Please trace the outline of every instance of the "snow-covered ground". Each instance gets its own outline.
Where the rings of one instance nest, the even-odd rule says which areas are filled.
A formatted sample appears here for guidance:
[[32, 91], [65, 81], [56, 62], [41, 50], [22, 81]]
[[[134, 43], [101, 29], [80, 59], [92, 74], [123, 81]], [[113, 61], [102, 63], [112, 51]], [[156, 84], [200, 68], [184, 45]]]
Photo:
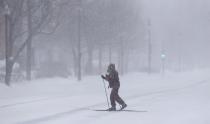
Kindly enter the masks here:
[[106, 99], [104, 91], [102, 79], [98, 76], [85, 77], [82, 82], [77, 82], [76, 79], [71, 78], [65, 79], [60, 78], [46, 79], [42, 79], [29, 82], [21, 82], [8, 87], [3, 84], [0, 84], [0, 124], [34, 124], [38, 123], [45, 124], [116, 124], [134, 124], [138, 123], [145, 124], [210, 124], [210, 70], [197, 70], [197, 71], [178, 73], [167, 73], [163, 76], [159, 74], [151, 74], [151, 75], [139, 73], [131, 73], [119, 78], [121, 78], [121, 85], [120, 94], [128, 105], [127, 109], [132, 110], [138, 110], [141, 112], [128, 112], [124, 111], [118, 112], [106, 112], [92, 111], [95, 109], [107, 109]]

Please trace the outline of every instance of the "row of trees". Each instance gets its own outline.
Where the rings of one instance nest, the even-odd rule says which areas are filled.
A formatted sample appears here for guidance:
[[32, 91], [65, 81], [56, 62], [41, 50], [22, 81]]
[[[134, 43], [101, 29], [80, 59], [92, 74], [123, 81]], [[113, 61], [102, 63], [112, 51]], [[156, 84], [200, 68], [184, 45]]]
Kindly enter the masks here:
[[[80, 0], [77, 5], [67, 10], [66, 19], [68, 20], [66, 24], [69, 29], [67, 35], [71, 35], [69, 39], [71, 43], [74, 59], [75, 67], [75, 73], [77, 73], [78, 78], [80, 81], [81, 69], [81, 58], [87, 58], [84, 69], [86, 74], [93, 74], [93, 64], [94, 60], [98, 59], [98, 72], [100, 73], [102, 69], [102, 62], [109, 63], [113, 62], [117, 63], [120, 73], [123, 74], [129, 60], [128, 56], [129, 52], [133, 50], [132, 48], [137, 49], [141, 48], [141, 45], [144, 46], [144, 32], [143, 25], [140, 14], [139, 9], [134, 3], [127, 0], [120, 0], [116, 1], [110, 0], [88, 1]], [[105, 58], [108, 53], [108, 59]], [[94, 55], [95, 52], [98, 55]]]
[[[102, 71], [104, 61], [108, 63], [115, 62], [117, 64], [121, 74], [124, 73], [129, 62], [129, 54], [135, 50], [145, 46], [144, 37], [144, 28], [138, 6], [136, 6], [135, 1], [132, 2], [128, 0], [117, 0], [115, 1], [111, 0], [0, 0], [4, 11], [5, 18], [6, 50], [6, 68], [5, 83], [9, 85], [14, 65], [18, 60], [23, 59], [26, 61], [26, 67], [25, 71], [27, 80], [31, 80], [33, 54], [44, 48], [43, 45], [55, 47], [62, 50], [67, 49], [67, 52], [58, 56], [63, 56], [63, 58], [69, 58], [66, 63], [73, 63], [72, 69], [79, 80], [81, 80], [83, 74], [93, 74], [94, 70], [93, 71], [94, 61], [98, 60], [98, 74]], [[55, 41], [53, 42], [45, 39], [58, 35], [60, 40]], [[54, 50], [51, 54], [55, 54]], [[72, 57], [68, 57], [70, 53]], [[51, 63], [48, 59], [47, 63]]]
[[38, 35], [42, 33], [49, 33], [53, 31], [54, 31], [57, 26], [58, 17], [55, 12], [59, 10], [58, 5], [59, 5], [57, 1], [43, 0], [1, 0], [1, 2], [4, 8], [2, 9], [5, 16], [5, 43], [6, 41], [5, 50], [6, 67], [5, 82], [8, 86], [9, 84], [13, 69], [14, 64], [15, 64], [25, 49], [26, 49], [26, 64], [27, 62], [26, 71], [26, 76], [29, 81], [31, 78], [31, 64], [32, 44], [33, 38]]

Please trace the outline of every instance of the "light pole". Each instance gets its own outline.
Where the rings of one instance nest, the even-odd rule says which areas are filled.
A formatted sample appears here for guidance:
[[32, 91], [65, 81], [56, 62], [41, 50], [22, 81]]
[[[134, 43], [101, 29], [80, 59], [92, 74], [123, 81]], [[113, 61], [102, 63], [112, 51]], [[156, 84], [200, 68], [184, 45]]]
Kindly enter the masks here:
[[151, 22], [152, 21], [148, 20], [148, 74], [152, 73], [151, 72], [151, 58], [152, 50], [151, 37]]
[[165, 47], [164, 42], [162, 40], [162, 45], [161, 50], [162, 48], [161, 53], [161, 60], [162, 64], [161, 71], [163, 77], [165, 73], [165, 58], [166, 60]]
[[162, 66], [162, 75], [166, 74], [165, 73], [165, 58], [166, 56], [163, 50], [161, 54]]

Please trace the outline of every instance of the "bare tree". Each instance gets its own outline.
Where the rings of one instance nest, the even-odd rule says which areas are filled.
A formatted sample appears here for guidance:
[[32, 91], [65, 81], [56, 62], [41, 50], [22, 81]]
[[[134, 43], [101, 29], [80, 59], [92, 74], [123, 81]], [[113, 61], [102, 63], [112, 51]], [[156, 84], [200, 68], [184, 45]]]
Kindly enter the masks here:
[[[8, 32], [6, 38], [7, 38], [6, 43], [6, 68], [5, 83], [9, 85], [13, 68], [14, 63], [15, 63], [26, 46], [27, 46], [27, 79], [30, 80], [31, 76], [31, 59], [32, 39], [33, 37], [41, 33], [46, 33], [42, 31], [44, 30], [42, 29], [46, 29], [47, 25], [51, 23], [52, 17], [52, 4], [50, 0], [40, 0], [36, 1], [28, 0], [29, 1], [21, 0], [4, 0], [5, 6], [9, 6], [10, 12], [6, 21], [7, 23], [7, 28], [6, 32]], [[23, 29], [27, 29], [25, 30], [20, 30], [20, 26], [19, 28], [20, 23], [23, 23]], [[19, 48], [15, 48], [15, 44], [19, 44]], [[21, 40], [17, 38], [21, 37]], [[26, 20], [28, 21], [23, 21]]]

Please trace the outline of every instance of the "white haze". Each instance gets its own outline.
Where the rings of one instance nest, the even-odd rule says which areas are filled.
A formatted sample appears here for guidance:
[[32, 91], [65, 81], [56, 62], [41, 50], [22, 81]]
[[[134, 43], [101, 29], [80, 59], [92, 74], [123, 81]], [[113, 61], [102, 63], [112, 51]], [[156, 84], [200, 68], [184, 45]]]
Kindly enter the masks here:
[[142, 15], [143, 13], [145, 19], [151, 19], [152, 37], [152, 42], [156, 42], [160, 43], [165, 50], [167, 59], [169, 63], [178, 63], [179, 59], [184, 62], [182, 63], [191, 67], [209, 67], [210, 58], [209, 55], [210, 40], [209, 36], [210, 28], [210, 0], [141, 0], [140, 2], [142, 10]]

